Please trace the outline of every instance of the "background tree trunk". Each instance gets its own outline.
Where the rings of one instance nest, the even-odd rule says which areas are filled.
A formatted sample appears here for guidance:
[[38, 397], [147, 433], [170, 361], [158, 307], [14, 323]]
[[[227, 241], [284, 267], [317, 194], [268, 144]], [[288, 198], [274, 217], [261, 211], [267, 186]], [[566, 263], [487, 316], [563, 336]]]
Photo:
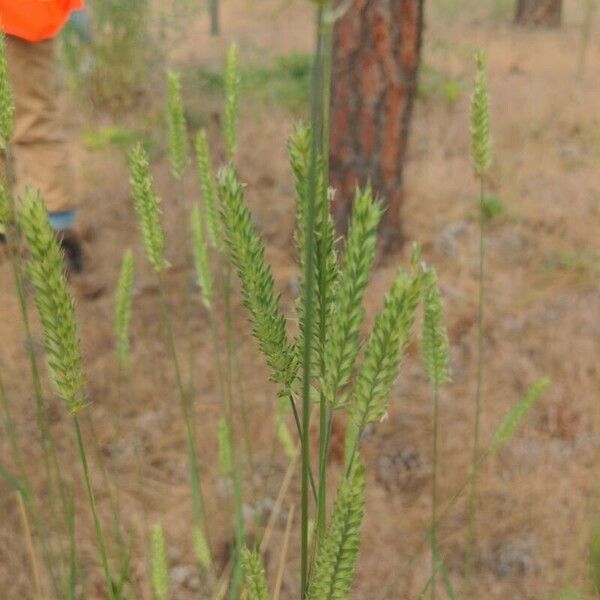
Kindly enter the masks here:
[[400, 210], [403, 196], [402, 177], [412, 111], [416, 93], [423, 25], [423, 0], [353, 0], [351, 6], [334, 27], [330, 164], [332, 185], [337, 189], [333, 207], [335, 219], [341, 231], [345, 230], [351, 209], [355, 186], [370, 183], [387, 208], [383, 226], [388, 242], [400, 239]]
[[531, 26], [532, 25], [538, 26], [559, 27], [561, 23], [562, 11], [562, 0], [517, 0], [517, 6], [515, 19], [518, 24]]

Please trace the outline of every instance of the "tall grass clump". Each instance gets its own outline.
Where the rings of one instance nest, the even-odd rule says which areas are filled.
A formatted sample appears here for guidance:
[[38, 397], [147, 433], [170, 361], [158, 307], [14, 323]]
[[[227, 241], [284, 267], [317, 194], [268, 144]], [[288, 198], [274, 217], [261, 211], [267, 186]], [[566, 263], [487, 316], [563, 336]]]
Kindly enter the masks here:
[[[471, 122], [472, 152], [474, 172], [479, 184], [479, 251], [477, 345], [477, 364], [474, 430], [472, 452], [472, 465], [473, 471], [478, 462], [480, 450], [480, 427], [482, 407], [482, 393], [484, 374], [484, 334], [485, 282], [485, 227], [486, 223], [484, 207], [485, 197], [485, 176], [491, 165], [491, 145], [488, 90], [485, 53], [479, 49], [475, 56], [477, 71], [471, 105]], [[476, 522], [478, 495], [477, 490], [477, 475], [474, 470], [469, 497], [469, 519], [465, 560], [465, 584], [468, 589], [473, 567], [476, 537]]]

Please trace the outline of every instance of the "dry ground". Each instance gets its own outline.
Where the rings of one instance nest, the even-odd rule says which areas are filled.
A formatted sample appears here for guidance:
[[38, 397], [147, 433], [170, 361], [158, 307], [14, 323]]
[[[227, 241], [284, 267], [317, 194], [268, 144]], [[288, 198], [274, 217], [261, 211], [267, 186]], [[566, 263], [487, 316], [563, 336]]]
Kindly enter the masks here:
[[[600, 42], [592, 36], [584, 77], [576, 78], [580, 36], [580, 1], [567, 4], [566, 25], [559, 31], [519, 31], [470, 7], [455, 18], [447, 0], [429, 8], [423, 60], [430, 72], [441, 72], [459, 87], [456, 102], [438, 85], [417, 105], [406, 175], [407, 195], [404, 216], [406, 237], [423, 243], [425, 258], [438, 268], [446, 308], [454, 378], [442, 394], [442, 498], [448, 498], [466, 476], [470, 448], [475, 374], [477, 262], [476, 190], [469, 159], [468, 102], [473, 47], [482, 46], [488, 50], [495, 162], [489, 179], [490, 193], [502, 200], [506, 211], [489, 225], [483, 436], [487, 440], [508, 408], [537, 377], [546, 374], [554, 384], [512, 443], [487, 466], [482, 476], [475, 584], [471, 598], [543, 600], [567, 585], [586, 589], [586, 545], [599, 510], [600, 380], [597, 358], [600, 347], [600, 242]], [[191, 511], [182, 431], [172, 370], [163, 343], [156, 290], [141, 251], [129, 193], [123, 153], [118, 147], [93, 152], [78, 142], [76, 156], [84, 205], [80, 215], [93, 265], [111, 291], [99, 300], [78, 302], [92, 416], [108, 470], [126, 518], [140, 531], [145, 518], [165, 525], [175, 580], [173, 599], [198, 597], [189, 533]], [[413, 343], [393, 395], [389, 417], [363, 442], [368, 468], [367, 509], [353, 599], [415, 598], [427, 577], [428, 557], [421, 552], [407, 570], [407, 561], [420, 549], [430, 513], [431, 405], [428, 387], [419, 364], [419, 342]], [[288, 110], [265, 98], [247, 99], [242, 110], [238, 165], [287, 310], [291, 316], [296, 275], [292, 242], [293, 198], [284, 145], [293, 120]], [[223, 39], [210, 39], [204, 15], [189, 24], [187, 37], [169, 54], [167, 61], [183, 69], [220, 67], [228, 40], [239, 40], [243, 62], [261, 64], [291, 52], [311, 50], [311, 22], [309, 3], [233, 0], [223, 3]], [[24, 339], [8, 263], [0, 263], [0, 368], [29, 470], [41, 496], [45, 495]], [[217, 550], [225, 554], [228, 490], [217, 472], [215, 424], [220, 412], [206, 316], [196, 298], [191, 330], [197, 349], [195, 368], [199, 440], [206, 495]], [[287, 462], [278, 450], [268, 489], [263, 486], [271, 455], [274, 389], [266, 383], [268, 372], [244, 323], [244, 311], [236, 305], [241, 377], [250, 415], [259, 504], [267, 505], [275, 496]], [[14, 497], [0, 486], [0, 598], [32, 598], [29, 569]], [[122, 251], [130, 246], [135, 252], [137, 272], [132, 329], [133, 375], [130, 384], [119, 380], [114, 352], [113, 293]], [[185, 350], [182, 292], [186, 277], [181, 268], [179, 217], [163, 151], [156, 152], [156, 183], [163, 197], [173, 269], [168, 278], [182, 358]], [[460, 584], [467, 510], [459, 503], [443, 528], [442, 550], [453, 581]], [[78, 540], [91, 598], [103, 598], [92, 533], [82, 491], [78, 489]], [[52, 427], [60, 449], [61, 468], [67, 480], [80, 481], [69, 420], [58, 402], [52, 401]], [[215, 95], [190, 85], [184, 90], [191, 112], [219, 146], [219, 102]], [[369, 316], [376, 310], [398, 264], [407, 265], [409, 250], [387, 259], [373, 275], [368, 296]], [[150, 103], [141, 114], [128, 115], [126, 124], [159, 123], [159, 108]], [[111, 522], [107, 492], [101, 484], [97, 460], [91, 460], [102, 514]], [[106, 119], [74, 110], [74, 132], [104, 123]], [[290, 559], [282, 597], [296, 598], [296, 559]], [[139, 537], [135, 543], [134, 572], [143, 579], [147, 547]], [[268, 567], [273, 574], [284, 525], [279, 523]], [[4, 433], [0, 439], [1, 464], [12, 465]], [[189, 199], [199, 194], [192, 174], [184, 183]], [[289, 502], [295, 502], [298, 483], [293, 483]], [[249, 514], [254, 501], [247, 490]]]

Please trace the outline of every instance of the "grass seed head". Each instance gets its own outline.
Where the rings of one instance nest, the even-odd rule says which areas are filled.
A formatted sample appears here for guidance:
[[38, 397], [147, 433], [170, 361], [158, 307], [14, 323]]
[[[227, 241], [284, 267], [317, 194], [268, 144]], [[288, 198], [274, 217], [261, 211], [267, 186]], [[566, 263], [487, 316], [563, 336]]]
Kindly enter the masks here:
[[486, 58], [485, 54], [482, 50], [478, 50], [475, 56], [477, 71], [475, 79], [471, 105], [471, 121], [472, 153], [475, 173], [478, 177], [482, 177], [487, 171], [491, 164], [491, 141], [489, 115], [489, 107], [488, 88], [486, 68]]
[[169, 160], [173, 177], [178, 181], [182, 179], [186, 171], [188, 160], [188, 142], [184, 108], [181, 96], [181, 82], [179, 73], [172, 71], [167, 71], [167, 117]]
[[85, 405], [84, 385], [85, 381], [82, 365], [80, 342], [76, 323], [74, 303], [68, 289], [64, 269], [63, 257], [59, 242], [49, 223], [47, 212], [38, 194], [28, 189], [25, 194], [18, 217], [19, 224], [27, 240], [30, 252], [30, 260], [28, 266], [28, 275], [35, 289], [35, 301], [42, 325], [44, 336], [44, 344], [50, 372], [58, 392], [72, 413], [80, 411]]
[[165, 245], [165, 234], [160, 219], [160, 200], [154, 192], [147, 155], [141, 144], [137, 144], [129, 155], [130, 179], [135, 208], [137, 212], [146, 255], [151, 265], [157, 273], [162, 271], [169, 265], [164, 257]]

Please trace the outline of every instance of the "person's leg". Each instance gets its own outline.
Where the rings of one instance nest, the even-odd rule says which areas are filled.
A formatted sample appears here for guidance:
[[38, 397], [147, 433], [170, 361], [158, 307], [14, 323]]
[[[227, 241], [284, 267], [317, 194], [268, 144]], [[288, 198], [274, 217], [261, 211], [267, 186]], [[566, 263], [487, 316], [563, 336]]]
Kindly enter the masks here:
[[13, 92], [15, 108], [15, 128], [11, 146], [13, 160], [16, 192], [20, 196], [28, 185], [39, 192], [48, 210], [52, 226], [59, 232], [73, 228], [76, 207], [73, 189], [73, 173], [68, 150], [67, 137], [59, 108], [56, 80], [56, 52], [54, 40], [30, 43], [8, 35], [7, 40], [7, 53], [10, 81]]

